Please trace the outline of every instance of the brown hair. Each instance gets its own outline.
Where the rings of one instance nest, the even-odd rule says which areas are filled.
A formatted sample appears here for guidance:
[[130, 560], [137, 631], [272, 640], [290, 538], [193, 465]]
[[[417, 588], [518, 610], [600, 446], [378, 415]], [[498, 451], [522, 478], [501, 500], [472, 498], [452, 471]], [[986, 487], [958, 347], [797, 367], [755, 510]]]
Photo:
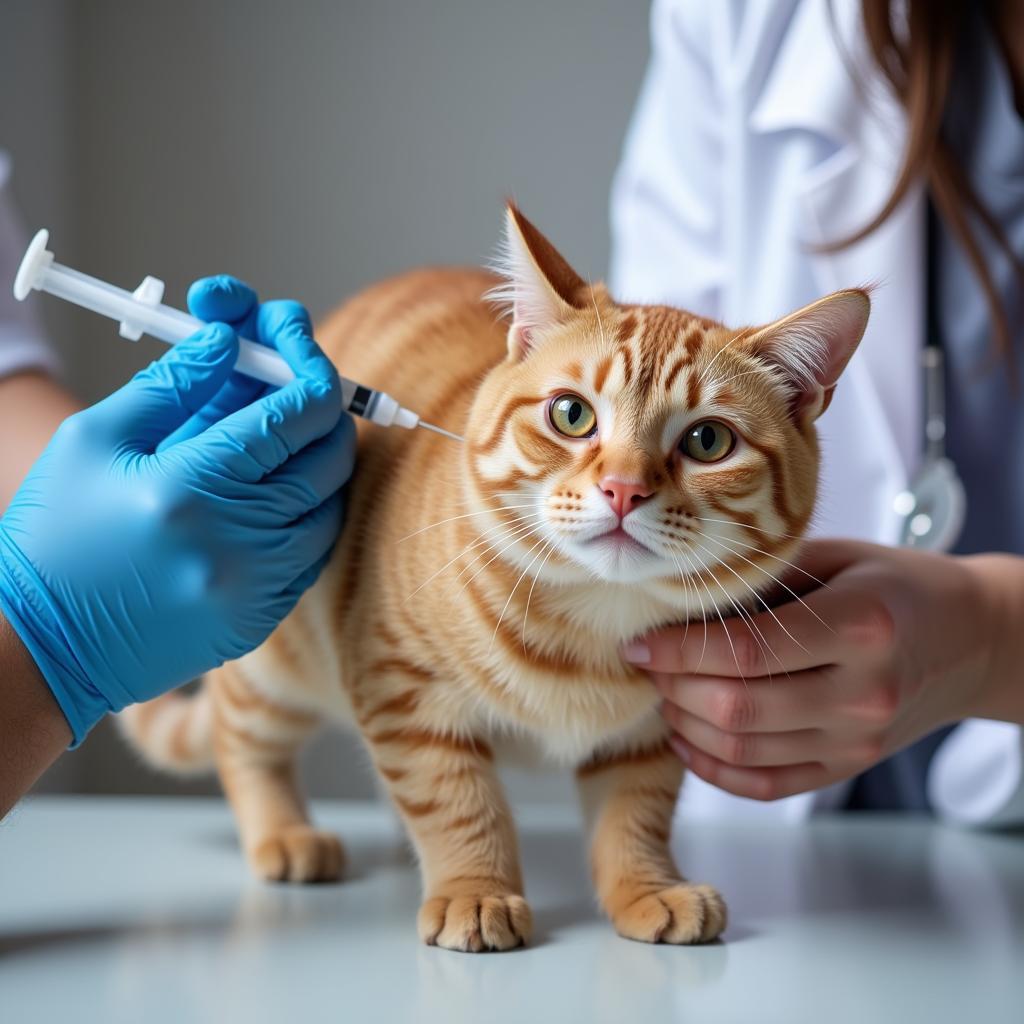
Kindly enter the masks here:
[[[908, 113], [908, 136], [902, 164], [890, 197], [873, 219], [856, 233], [835, 244], [838, 249], [864, 238], [886, 221], [916, 182], [925, 181], [938, 214], [965, 251], [989, 306], [997, 349], [1014, 365], [1009, 320], [978, 241], [978, 230], [986, 232], [1011, 262], [1024, 288], [1024, 263], [1013, 250], [1000, 224], [977, 196], [960, 162], [942, 135], [942, 124], [955, 68], [957, 48], [972, 8], [980, 8], [996, 30], [995, 17], [999, 2], [974, 3], [970, 0], [905, 0], [904, 4], [887, 0], [861, 0], [863, 27], [872, 56]], [[897, 14], [905, 11], [904, 23], [896, 24]]]

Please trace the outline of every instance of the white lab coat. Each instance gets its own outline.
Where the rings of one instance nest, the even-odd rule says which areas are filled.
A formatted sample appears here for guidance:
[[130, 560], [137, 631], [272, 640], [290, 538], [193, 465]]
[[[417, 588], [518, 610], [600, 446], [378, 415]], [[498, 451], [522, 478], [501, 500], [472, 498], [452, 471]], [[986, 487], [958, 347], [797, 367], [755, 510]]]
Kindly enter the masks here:
[[[826, 0], [655, 0], [652, 12], [652, 58], [613, 191], [613, 293], [623, 301], [668, 302], [735, 325], [766, 322], [838, 288], [876, 283], [870, 325], [821, 422], [823, 482], [813, 532], [895, 544], [900, 524], [892, 503], [916, 469], [922, 447], [919, 358], [925, 328], [925, 202], [922, 190], [914, 191], [883, 227], [859, 243], [833, 253], [814, 248], [854, 232], [880, 210], [891, 191], [905, 143], [905, 116], [867, 55], [859, 20], [860, 3], [834, 2], [835, 32]], [[974, 824], [1024, 821], [1024, 747], [1020, 727], [972, 720], [961, 725], [936, 753], [929, 777], [929, 792], [940, 814]], [[755, 814], [796, 820], [841, 800], [845, 785], [764, 805], [731, 796], [689, 777], [679, 811], [688, 818]]]
[[27, 243], [16, 214], [8, 185], [11, 171], [11, 162], [7, 153], [0, 148], [0, 377], [26, 370], [39, 369], [53, 373], [57, 372], [57, 358], [45, 341], [42, 330], [34, 314], [32, 303], [17, 302], [12, 294], [13, 282]]

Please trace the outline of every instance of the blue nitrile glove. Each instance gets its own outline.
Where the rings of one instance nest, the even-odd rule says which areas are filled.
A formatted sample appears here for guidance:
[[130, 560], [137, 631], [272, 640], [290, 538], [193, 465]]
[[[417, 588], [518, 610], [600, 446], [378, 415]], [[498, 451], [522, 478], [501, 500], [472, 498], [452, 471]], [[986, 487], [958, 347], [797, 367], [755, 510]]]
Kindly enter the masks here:
[[[271, 344], [269, 338], [261, 336], [256, 324], [260, 308], [256, 292], [247, 284], [236, 278], [226, 275], [217, 275], [196, 280], [189, 289], [187, 300], [191, 313], [202, 320], [226, 323], [234, 329], [238, 335], [260, 343]], [[161, 443], [162, 447], [196, 435], [225, 416], [273, 391], [275, 387], [239, 373], [231, 373], [218, 392], [177, 430]], [[283, 309], [291, 304], [305, 318], [306, 312], [296, 304], [277, 302]]]
[[0, 608], [33, 657], [68, 720], [76, 745], [103, 714], [154, 696], [260, 644], [318, 576], [342, 522], [342, 488], [352, 469], [355, 431], [342, 409], [338, 375], [312, 339], [306, 310], [292, 302], [271, 302], [251, 311], [250, 337], [278, 348], [296, 374], [296, 380], [238, 409], [248, 383], [230, 372], [237, 354], [237, 334], [224, 324], [210, 324], [100, 403], [69, 418], [58, 430], [0, 520]]

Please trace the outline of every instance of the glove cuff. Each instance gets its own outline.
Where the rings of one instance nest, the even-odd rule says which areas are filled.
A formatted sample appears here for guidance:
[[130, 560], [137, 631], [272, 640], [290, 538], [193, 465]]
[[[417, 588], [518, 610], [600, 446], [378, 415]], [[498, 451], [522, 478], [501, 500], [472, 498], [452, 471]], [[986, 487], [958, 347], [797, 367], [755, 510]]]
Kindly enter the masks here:
[[72, 749], [81, 743], [91, 728], [112, 708], [109, 702], [91, 682], [73, 652], [72, 646], [51, 603], [46, 588], [0, 521], [0, 610], [35, 662], [65, 717], [73, 734]]

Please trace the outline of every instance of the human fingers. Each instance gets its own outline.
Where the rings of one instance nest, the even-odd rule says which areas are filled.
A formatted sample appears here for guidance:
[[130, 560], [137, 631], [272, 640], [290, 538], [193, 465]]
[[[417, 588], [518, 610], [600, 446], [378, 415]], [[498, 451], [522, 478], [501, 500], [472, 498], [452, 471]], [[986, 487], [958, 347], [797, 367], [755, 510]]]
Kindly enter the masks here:
[[894, 625], [884, 596], [850, 576], [836, 577], [832, 584], [744, 620], [737, 618], [707, 623], [706, 633], [703, 625], [672, 626], [645, 636], [623, 648], [624, 659], [651, 672], [720, 675], [746, 679], [794, 672], [881, 655], [891, 647]]
[[244, 331], [241, 327], [253, 325], [258, 302], [257, 293], [248, 284], [230, 275], [221, 274], [199, 279], [190, 286], [187, 297], [187, 303], [192, 315], [206, 321], [218, 321], [230, 324], [242, 335], [251, 336], [256, 330]]
[[827, 584], [830, 579], [851, 566], [872, 556], [877, 549], [875, 545], [865, 542], [853, 540], [828, 538], [812, 538], [802, 542], [797, 556], [794, 560], [794, 568], [798, 570], [800, 575], [818, 585]]
[[846, 709], [843, 702], [852, 696], [842, 685], [835, 669], [822, 669], [786, 676], [760, 677], [748, 680], [724, 676], [654, 674], [652, 680], [664, 699], [685, 713], [695, 716], [726, 733], [767, 733], [826, 727], [841, 719]]
[[347, 483], [351, 475], [355, 459], [355, 429], [350, 417], [344, 414], [330, 433], [310, 444], [266, 478], [265, 484], [271, 491], [271, 500], [282, 513], [297, 517], [316, 507]]
[[333, 431], [342, 415], [340, 387], [318, 378], [297, 376], [284, 386], [221, 420], [199, 435], [174, 447], [171, 451], [183, 459], [216, 471], [242, 482], [255, 483], [271, 473], [308, 445]]
[[275, 619], [280, 619], [289, 613], [301, 597], [317, 580], [331, 558], [331, 552], [329, 551], [314, 563], [306, 568], [284, 588], [273, 604], [273, 612]]
[[[205, 320], [229, 323], [239, 336], [251, 338], [255, 335], [255, 317], [258, 300], [256, 292], [241, 280], [228, 275], [217, 275], [196, 280], [188, 291], [188, 303], [192, 314]], [[270, 391], [270, 386], [244, 374], [236, 372], [231, 374], [213, 398], [161, 442], [157, 451], [162, 451], [176, 444], [196, 436], [218, 421], [258, 399]]]
[[771, 801], [820, 788], [837, 780], [824, 764], [814, 762], [777, 767], [749, 768], [731, 765], [690, 746], [676, 737], [671, 737], [670, 744], [692, 773], [712, 785], [740, 797], [762, 801]]
[[659, 673], [726, 675], [738, 678], [753, 678], [776, 673], [799, 671], [827, 664], [835, 658], [838, 649], [828, 620], [816, 606], [821, 603], [821, 591], [814, 591], [805, 598], [763, 613], [751, 615], [749, 619], [727, 618], [723, 621], [665, 627], [623, 647], [623, 658], [638, 667]]
[[727, 764], [739, 767], [775, 767], [813, 762], [834, 764], [842, 762], [854, 767], [871, 763], [876, 759], [875, 748], [853, 737], [843, 741], [831, 731], [816, 728], [777, 732], [728, 732], [682, 710], [667, 701], [660, 710], [664, 718], [689, 747], [699, 750]]
[[290, 300], [274, 300], [263, 303], [258, 309], [256, 319], [256, 337], [263, 343], [273, 345], [284, 357], [296, 374], [322, 380], [333, 385], [337, 383], [337, 373], [333, 365], [313, 338], [312, 327], [309, 313], [300, 303]]
[[152, 451], [216, 395], [230, 375], [238, 352], [237, 336], [230, 327], [221, 322], [206, 325], [189, 338], [175, 345], [162, 357], [140, 371], [124, 386], [104, 400], [82, 413], [95, 430], [106, 432], [121, 445], [147, 452]]
[[197, 436], [214, 424], [227, 416], [259, 399], [271, 390], [271, 386], [260, 381], [237, 372], [233, 372], [212, 399], [194, 414], [189, 419], [160, 442], [157, 450], [162, 451], [176, 444]]
[[287, 526], [276, 531], [276, 537], [268, 542], [268, 548], [280, 557], [281, 563], [291, 567], [291, 572], [282, 573], [284, 580], [294, 580], [332, 550], [344, 521], [345, 505], [345, 494], [341, 491], [337, 491], [316, 507]]

